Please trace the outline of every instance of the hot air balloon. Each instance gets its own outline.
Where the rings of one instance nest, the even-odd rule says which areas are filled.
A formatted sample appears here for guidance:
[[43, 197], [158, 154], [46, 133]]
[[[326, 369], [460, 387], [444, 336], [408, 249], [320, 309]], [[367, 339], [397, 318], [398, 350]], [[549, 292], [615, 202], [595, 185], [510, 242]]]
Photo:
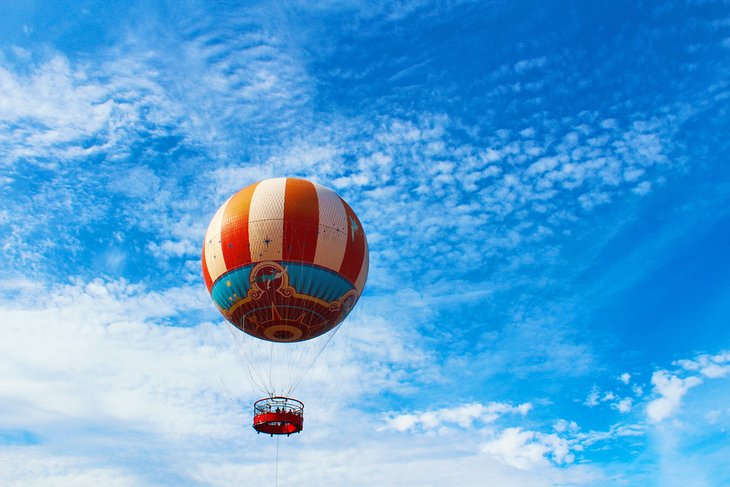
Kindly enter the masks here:
[[[217, 308], [236, 330], [250, 337], [245, 346], [251, 356], [261, 360], [276, 353], [293, 361], [290, 366], [300, 373], [307, 368], [296, 362], [300, 357], [313, 358], [312, 350], [294, 353], [300, 345], [314, 343], [317, 350], [326, 345], [328, 336], [348, 315], [362, 294], [368, 274], [368, 249], [366, 237], [358, 217], [344, 200], [331, 190], [306, 180], [293, 178], [274, 178], [252, 184], [233, 195], [220, 207], [211, 220], [203, 243], [202, 272], [206, 286]], [[253, 427], [257, 432], [278, 435], [297, 433], [303, 429], [303, 403], [289, 396], [295, 385], [292, 377], [284, 378], [289, 384], [272, 384], [266, 374], [254, 374], [253, 378], [267, 396], [255, 403]]]

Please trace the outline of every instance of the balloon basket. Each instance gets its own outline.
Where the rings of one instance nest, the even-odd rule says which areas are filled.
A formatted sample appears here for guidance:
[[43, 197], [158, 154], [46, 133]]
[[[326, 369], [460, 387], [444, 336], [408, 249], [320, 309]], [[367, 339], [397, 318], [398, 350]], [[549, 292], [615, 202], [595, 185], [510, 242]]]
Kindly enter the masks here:
[[253, 428], [259, 433], [269, 434], [270, 436], [279, 435], [290, 435], [294, 433], [299, 433], [303, 428], [303, 403], [295, 399], [281, 396], [273, 396], [275, 397], [264, 398], [259, 400], [254, 403], [254, 411]]

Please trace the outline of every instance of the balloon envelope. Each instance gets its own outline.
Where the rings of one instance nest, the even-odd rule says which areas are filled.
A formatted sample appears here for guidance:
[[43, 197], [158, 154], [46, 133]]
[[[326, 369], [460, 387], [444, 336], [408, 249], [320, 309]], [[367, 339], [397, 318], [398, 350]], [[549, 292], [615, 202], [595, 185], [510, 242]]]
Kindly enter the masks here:
[[360, 221], [348, 204], [334, 192], [315, 183], [296, 178], [277, 178], [265, 180], [247, 187], [235, 194], [218, 209], [209, 226], [204, 241], [202, 259], [203, 275], [207, 288], [220, 311], [234, 326], [255, 337], [274, 342], [292, 342], [308, 340], [323, 334], [337, 326], [349, 313], [362, 293], [368, 275], [368, 252], [367, 241]]

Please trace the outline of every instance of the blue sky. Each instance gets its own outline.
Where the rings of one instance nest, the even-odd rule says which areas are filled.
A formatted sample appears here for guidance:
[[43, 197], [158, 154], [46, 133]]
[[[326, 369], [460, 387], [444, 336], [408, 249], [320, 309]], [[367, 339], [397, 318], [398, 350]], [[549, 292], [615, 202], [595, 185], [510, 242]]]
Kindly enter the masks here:
[[385, 7], [356, 2], [94, 2], [5, 2], [0, 19], [0, 298], [0, 482], [4, 485], [247, 485], [274, 480], [275, 440], [256, 436], [249, 425], [253, 392], [228, 329], [209, 300], [200, 273], [200, 248], [206, 226], [218, 206], [233, 192], [263, 178], [289, 176], [308, 178], [339, 192], [357, 212], [369, 237], [371, 261], [369, 284], [357, 308], [298, 391], [308, 410], [304, 434], [280, 441], [279, 485], [728, 485], [730, 446], [730, 170], [729, 166], [730, 24], [728, 2], [391, 2]]

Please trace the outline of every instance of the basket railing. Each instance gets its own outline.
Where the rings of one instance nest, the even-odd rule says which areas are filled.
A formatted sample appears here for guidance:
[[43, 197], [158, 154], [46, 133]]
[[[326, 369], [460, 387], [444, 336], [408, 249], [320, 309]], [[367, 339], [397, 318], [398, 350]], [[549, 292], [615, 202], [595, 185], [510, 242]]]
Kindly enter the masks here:
[[302, 402], [295, 399], [279, 396], [275, 396], [258, 400], [254, 404], [254, 415], [256, 416], [267, 413], [291, 413], [300, 416], [302, 415], [304, 406]]

